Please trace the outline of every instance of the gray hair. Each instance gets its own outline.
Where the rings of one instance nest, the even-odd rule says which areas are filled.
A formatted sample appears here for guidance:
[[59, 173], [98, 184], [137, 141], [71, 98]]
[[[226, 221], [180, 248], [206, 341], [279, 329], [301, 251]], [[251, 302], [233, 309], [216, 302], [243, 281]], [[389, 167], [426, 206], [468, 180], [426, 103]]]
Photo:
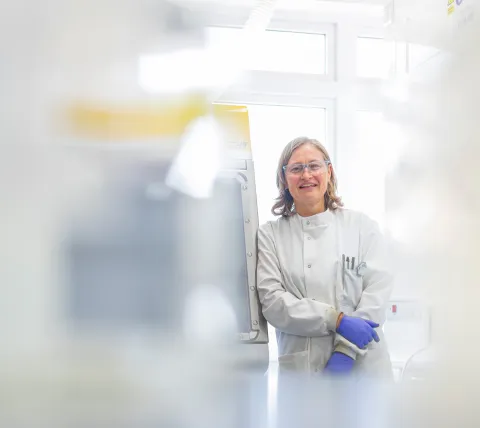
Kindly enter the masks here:
[[[276, 216], [280, 215], [286, 217], [292, 216], [296, 213], [293, 198], [287, 188], [287, 184], [283, 166], [287, 165], [294, 151], [301, 146], [305, 144], [311, 144], [322, 152], [324, 160], [331, 162], [330, 156], [324, 146], [317, 140], [306, 137], [298, 137], [287, 144], [282, 153], [279, 160], [277, 169], [276, 184], [279, 191], [279, 195], [276, 199], [271, 211]], [[341, 199], [337, 194], [337, 181], [335, 172], [332, 167], [331, 173], [331, 177], [327, 186], [327, 190], [324, 196], [325, 200], [325, 207], [334, 211], [339, 207], [344, 207]]]

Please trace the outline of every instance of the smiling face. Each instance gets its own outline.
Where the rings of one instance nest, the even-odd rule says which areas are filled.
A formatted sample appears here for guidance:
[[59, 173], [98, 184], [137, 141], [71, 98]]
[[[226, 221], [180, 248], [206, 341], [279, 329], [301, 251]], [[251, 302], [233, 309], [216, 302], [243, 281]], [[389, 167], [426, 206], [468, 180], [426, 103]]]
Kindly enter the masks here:
[[[325, 158], [320, 150], [312, 144], [306, 143], [294, 150], [293, 154], [288, 162], [285, 174], [288, 189], [295, 202], [295, 208], [298, 214], [305, 216], [312, 215], [325, 210], [324, 196], [327, 190], [327, 186], [331, 176], [331, 165], [325, 162]], [[314, 168], [299, 167], [295, 168], [295, 165], [302, 164], [309, 164], [313, 163]], [[317, 166], [321, 167], [315, 170]]]

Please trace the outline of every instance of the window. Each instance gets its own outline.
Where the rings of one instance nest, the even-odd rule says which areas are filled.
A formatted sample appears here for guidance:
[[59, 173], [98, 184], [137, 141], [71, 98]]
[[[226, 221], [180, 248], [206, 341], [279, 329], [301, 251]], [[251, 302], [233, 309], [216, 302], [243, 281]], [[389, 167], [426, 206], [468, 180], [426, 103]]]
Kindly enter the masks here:
[[[255, 43], [255, 49], [246, 56], [247, 63], [243, 65], [246, 69], [255, 70], [317, 74], [325, 74], [327, 66], [326, 61], [326, 36], [322, 34], [315, 34], [281, 31], [267, 30], [258, 34], [258, 43]], [[238, 49], [241, 45], [242, 39], [245, 36], [242, 29], [221, 27], [209, 27], [207, 31], [207, 46], [212, 49], [217, 49], [229, 53], [226, 55], [238, 55]]]
[[393, 74], [395, 67], [395, 46], [394, 42], [384, 40], [384, 39], [377, 38], [357, 37], [357, 77], [368, 78], [386, 79]]
[[352, 201], [352, 207], [365, 213], [380, 223], [384, 224], [385, 206], [385, 181], [387, 164], [386, 163], [389, 147], [389, 141], [387, 129], [387, 124], [381, 112], [365, 111], [357, 111], [355, 117], [355, 130], [357, 149], [357, 162], [358, 170], [353, 172], [356, 176], [356, 185], [364, 192], [357, 192], [358, 196], [357, 200]]
[[[326, 135], [326, 110], [322, 108], [308, 108], [256, 105], [248, 106], [253, 157], [255, 168], [255, 175], [257, 194], [257, 199], [260, 225], [274, 217], [270, 211], [278, 192], [275, 184], [277, 163], [284, 146], [293, 139], [299, 136], [309, 136], [325, 143]], [[269, 343], [270, 361], [277, 361], [278, 353], [274, 330], [269, 324], [269, 335], [271, 339]], [[327, 149], [331, 153], [331, 148], [326, 144]]]
[[385, 195], [386, 189], [385, 185], [387, 174], [395, 165], [404, 142], [402, 134], [395, 124], [386, 120], [382, 112], [370, 111], [356, 111], [355, 116], [355, 133], [356, 137], [355, 146], [355, 163], [350, 165], [349, 172], [355, 176], [355, 193], [350, 195], [349, 207], [364, 212], [384, 227], [385, 213]]

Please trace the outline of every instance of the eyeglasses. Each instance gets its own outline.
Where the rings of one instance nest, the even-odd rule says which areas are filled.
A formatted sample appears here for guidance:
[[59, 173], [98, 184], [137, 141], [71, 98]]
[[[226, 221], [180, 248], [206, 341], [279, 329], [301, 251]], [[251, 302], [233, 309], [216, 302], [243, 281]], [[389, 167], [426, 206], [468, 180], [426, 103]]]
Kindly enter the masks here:
[[328, 165], [332, 163], [327, 160], [323, 161], [312, 161], [307, 164], [303, 164], [299, 163], [288, 165], [283, 165], [283, 169], [287, 174], [292, 175], [299, 175], [303, 174], [304, 169], [307, 168], [310, 173], [322, 173], [326, 171]]

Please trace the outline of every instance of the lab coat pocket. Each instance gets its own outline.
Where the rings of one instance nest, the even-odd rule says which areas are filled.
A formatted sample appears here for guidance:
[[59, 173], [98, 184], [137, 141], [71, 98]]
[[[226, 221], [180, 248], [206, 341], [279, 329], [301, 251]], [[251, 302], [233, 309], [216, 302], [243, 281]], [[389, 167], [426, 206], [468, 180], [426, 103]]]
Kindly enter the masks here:
[[363, 277], [358, 275], [355, 270], [350, 270], [346, 269], [344, 273], [344, 300], [354, 311], [359, 304], [362, 293], [363, 285]]
[[281, 356], [278, 358], [280, 370], [285, 371], [307, 372], [309, 370], [308, 363], [308, 351], [303, 351]]

